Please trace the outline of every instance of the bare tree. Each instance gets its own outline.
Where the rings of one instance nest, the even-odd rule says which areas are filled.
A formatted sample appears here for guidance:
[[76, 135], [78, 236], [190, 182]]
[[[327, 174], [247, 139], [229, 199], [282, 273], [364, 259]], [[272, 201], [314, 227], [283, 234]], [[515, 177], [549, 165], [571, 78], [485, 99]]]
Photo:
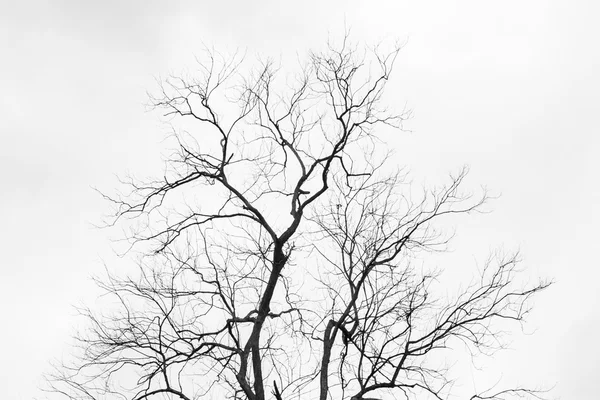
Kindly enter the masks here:
[[[125, 191], [106, 198], [115, 206], [109, 224], [125, 224], [132, 247], [140, 252], [138, 273], [126, 276], [115, 274], [97, 282], [107, 293], [102, 313], [82, 309], [90, 328], [77, 336], [78, 348], [73, 362], [60, 365], [49, 379], [50, 390], [72, 399], [189, 399], [225, 397], [254, 400], [300, 398], [336, 399], [403, 398], [448, 398], [452, 382], [439, 364], [441, 349], [489, 354], [504, 345], [500, 334], [507, 321], [522, 322], [530, 309], [530, 298], [550, 284], [521, 285], [515, 280], [519, 258], [500, 254], [490, 258], [478, 277], [451, 299], [435, 290], [441, 272], [414, 265], [424, 251], [443, 250], [449, 238], [435, 223], [447, 216], [481, 211], [489, 196], [464, 193], [461, 187], [467, 171], [451, 176], [447, 185], [413, 195], [402, 172], [388, 173], [389, 154], [384, 153], [375, 129], [384, 126], [400, 128], [408, 113], [391, 113], [382, 106], [382, 96], [401, 46], [386, 51], [352, 46], [346, 37], [339, 46], [329, 45], [324, 52], [312, 52], [298, 74], [283, 75], [270, 60], [245, 74], [241, 56], [225, 57], [214, 51], [207, 52], [196, 76], [166, 78], [151, 104], [172, 121], [175, 151], [167, 157], [164, 174], [156, 179], [124, 179]], [[470, 399], [500, 399], [541, 396], [539, 391], [518, 387], [475, 394]]]

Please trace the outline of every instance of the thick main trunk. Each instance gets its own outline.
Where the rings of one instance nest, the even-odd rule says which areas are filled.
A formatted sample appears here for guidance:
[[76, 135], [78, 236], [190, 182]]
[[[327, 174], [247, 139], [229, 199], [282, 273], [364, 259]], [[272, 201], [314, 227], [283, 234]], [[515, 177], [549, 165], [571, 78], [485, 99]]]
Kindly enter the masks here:
[[320, 391], [319, 400], [327, 400], [328, 391], [329, 387], [328, 382], [328, 367], [330, 362], [332, 346], [335, 339], [332, 335], [332, 329], [334, 328], [335, 322], [332, 320], [330, 320], [325, 330], [324, 334], [323, 343], [324, 343], [320, 374]]
[[270, 311], [270, 304], [274, 294], [277, 282], [286, 263], [287, 259], [284, 255], [282, 245], [276, 243], [273, 256], [273, 267], [266, 287], [260, 302], [255, 323], [253, 329], [246, 345], [246, 350], [250, 350], [251, 355], [254, 379], [254, 390], [255, 400], [265, 400], [264, 386], [260, 353], [260, 337], [263, 325]]

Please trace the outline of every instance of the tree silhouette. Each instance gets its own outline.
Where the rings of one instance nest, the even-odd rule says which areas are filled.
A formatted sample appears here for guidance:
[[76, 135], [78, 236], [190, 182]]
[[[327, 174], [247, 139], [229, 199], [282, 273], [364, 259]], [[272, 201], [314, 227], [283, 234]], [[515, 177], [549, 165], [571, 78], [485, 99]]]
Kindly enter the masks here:
[[[89, 328], [77, 336], [78, 346], [72, 361], [58, 366], [49, 380], [49, 390], [73, 399], [190, 399], [226, 397], [252, 400], [302, 398], [366, 400], [372, 398], [449, 398], [452, 381], [437, 360], [461, 349], [488, 354], [504, 346], [500, 326], [523, 321], [530, 309], [530, 297], [549, 286], [545, 281], [528, 286], [517, 283], [518, 256], [497, 254], [489, 258], [479, 276], [451, 298], [442, 295], [436, 281], [442, 271], [416, 265], [415, 259], [425, 251], [442, 250], [451, 237], [434, 225], [446, 216], [480, 211], [489, 198], [485, 191], [478, 195], [462, 192], [466, 169], [450, 177], [447, 184], [415, 194], [402, 171], [389, 172], [390, 157], [376, 132], [382, 125], [400, 129], [408, 114], [388, 112], [381, 99], [401, 46], [386, 50], [353, 46], [346, 36], [340, 45], [328, 45], [324, 52], [312, 52], [298, 74], [285, 75], [269, 60], [244, 75], [241, 56], [226, 57], [210, 50], [194, 77], [170, 77], [162, 82], [160, 93], [150, 103], [172, 121], [175, 151], [167, 157], [164, 174], [154, 179], [123, 179], [123, 191], [106, 197], [115, 208], [108, 224], [126, 226], [132, 248], [140, 252], [138, 272], [124, 277], [114, 273], [97, 282], [106, 292], [101, 313], [83, 308]], [[520, 387], [474, 394], [470, 399], [507, 399], [513, 397], [539, 397], [541, 392]]]

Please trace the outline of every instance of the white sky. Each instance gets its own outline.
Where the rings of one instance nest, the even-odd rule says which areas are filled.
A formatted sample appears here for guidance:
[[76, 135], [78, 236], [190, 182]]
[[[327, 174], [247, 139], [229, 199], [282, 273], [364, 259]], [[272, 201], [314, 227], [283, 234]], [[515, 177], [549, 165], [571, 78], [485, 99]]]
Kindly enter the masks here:
[[596, 400], [600, 353], [596, 345], [600, 323], [600, 291], [597, 253], [600, 195], [599, 178], [600, 50], [600, 2], [579, 0], [429, 1], [231, 1], [227, 2], [89, 1], [0, 1], [0, 250], [0, 341], [3, 345], [0, 379], [3, 399], [31, 399], [49, 360], [63, 355], [75, 324], [73, 305], [94, 299], [90, 275], [103, 272], [100, 257], [109, 254], [108, 233], [91, 227], [108, 208], [90, 186], [109, 190], [116, 184], [113, 175], [127, 171], [149, 172], [157, 168], [163, 130], [154, 114], [144, 113], [145, 91], [154, 88], [154, 77], [190, 66], [202, 43], [231, 50], [247, 49], [249, 55], [289, 56], [323, 44], [329, 33], [342, 33], [345, 19], [355, 39], [372, 42], [391, 36], [409, 40], [401, 54], [395, 79], [389, 86], [388, 102], [414, 109], [414, 116], [407, 126], [413, 133], [397, 133], [397, 161], [434, 180], [466, 163], [471, 166], [470, 184], [484, 184], [504, 196], [494, 203], [495, 213], [466, 219], [459, 227], [453, 258], [479, 259], [496, 246], [520, 247], [529, 272], [558, 281], [551, 290], [539, 296], [528, 326], [531, 336], [515, 336], [513, 348], [492, 360], [504, 376], [547, 385], [557, 384], [555, 394], [565, 399]]

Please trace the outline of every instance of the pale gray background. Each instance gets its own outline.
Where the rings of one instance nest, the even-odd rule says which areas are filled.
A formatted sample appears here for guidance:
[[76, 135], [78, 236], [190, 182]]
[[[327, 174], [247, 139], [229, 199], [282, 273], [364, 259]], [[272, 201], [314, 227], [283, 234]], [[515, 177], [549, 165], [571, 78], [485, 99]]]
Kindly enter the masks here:
[[390, 85], [391, 100], [414, 109], [414, 116], [407, 126], [412, 132], [397, 135], [398, 162], [434, 179], [467, 163], [471, 165], [470, 183], [485, 184], [503, 195], [490, 215], [469, 218], [460, 226], [453, 256], [474, 261], [498, 245], [521, 248], [529, 274], [554, 278], [558, 284], [539, 297], [527, 328], [534, 336], [516, 335], [511, 350], [497, 355], [479, 376], [493, 382], [500, 374], [512, 381], [557, 384], [555, 394], [565, 399], [597, 400], [600, 374], [598, 341], [600, 293], [597, 255], [600, 220], [599, 158], [600, 50], [600, 3], [593, 1], [505, 0], [439, 1], [222, 1], [167, 2], [149, 1], [62, 1], [0, 2], [0, 317], [0, 397], [4, 399], [31, 399], [49, 360], [65, 353], [75, 320], [72, 305], [84, 302], [93, 305], [95, 290], [88, 277], [102, 272], [101, 256], [112, 264], [106, 232], [90, 227], [107, 208], [90, 187], [113, 188], [114, 173], [155, 171], [164, 131], [154, 114], [144, 113], [145, 90], [154, 88], [154, 77], [192, 65], [193, 54], [199, 52], [201, 43], [231, 50], [247, 49], [250, 57], [260, 53], [278, 57], [290, 57], [343, 32], [344, 22], [352, 28], [353, 37], [370, 43], [391, 36], [409, 40], [401, 54], [395, 79]]

